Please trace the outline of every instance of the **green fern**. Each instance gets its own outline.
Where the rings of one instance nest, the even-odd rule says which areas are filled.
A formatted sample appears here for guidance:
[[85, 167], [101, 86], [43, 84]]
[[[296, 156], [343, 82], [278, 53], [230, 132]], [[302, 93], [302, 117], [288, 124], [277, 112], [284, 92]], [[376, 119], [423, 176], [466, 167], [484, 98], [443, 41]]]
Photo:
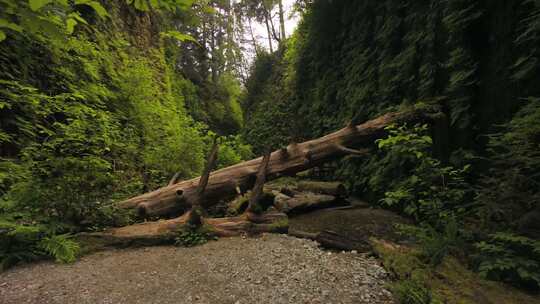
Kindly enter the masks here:
[[57, 235], [43, 238], [38, 244], [37, 247], [43, 250], [48, 254], [53, 257], [54, 257], [57, 262], [67, 263], [71, 263], [75, 261], [77, 255], [80, 250], [79, 244], [72, 240], [70, 235], [66, 234], [62, 235]]
[[540, 242], [523, 236], [516, 235], [511, 233], [500, 232], [491, 235], [489, 239], [475, 244], [475, 246], [479, 252], [476, 258], [477, 264], [477, 268], [481, 276], [491, 279], [507, 281], [512, 283], [531, 287], [534, 289], [540, 289]]

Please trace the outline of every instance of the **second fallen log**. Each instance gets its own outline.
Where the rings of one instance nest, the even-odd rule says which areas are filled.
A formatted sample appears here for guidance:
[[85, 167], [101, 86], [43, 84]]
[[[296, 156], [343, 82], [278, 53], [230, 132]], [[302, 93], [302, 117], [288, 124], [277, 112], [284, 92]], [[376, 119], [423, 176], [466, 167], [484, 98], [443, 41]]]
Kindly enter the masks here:
[[296, 187], [297, 191], [306, 191], [320, 194], [324, 194], [342, 198], [347, 196], [347, 192], [346, 188], [342, 183], [338, 182], [309, 181], [300, 181]]

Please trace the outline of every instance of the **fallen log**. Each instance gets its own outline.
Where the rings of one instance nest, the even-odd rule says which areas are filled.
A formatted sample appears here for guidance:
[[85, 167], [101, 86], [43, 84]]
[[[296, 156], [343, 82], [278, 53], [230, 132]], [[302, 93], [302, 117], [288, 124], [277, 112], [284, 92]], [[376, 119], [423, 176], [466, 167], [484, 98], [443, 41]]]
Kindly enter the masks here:
[[296, 186], [297, 191], [306, 191], [315, 193], [320, 194], [324, 194], [342, 198], [347, 196], [347, 191], [345, 187], [342, 183], [338, 182], [309, 181], [300, 181]]
[[319, 233], [311, 233], [302, 231], [294, 230], [290, 230], [287, 234], [300, 238], [304, 238], [313, 240], [319, 243], [323, 247], [328, 249], [345, 250], [347, 251], [356, 250], [360, 252], [366, 252], [371, 251], [371, 246], [367, 240], [361, 240], [344, 236], [332, 231], [325, 230]]
[[325, 208], [333, 206], [339, 202], [334, 196], [321, 194], [307, 193], [300, 193], [293, 197], [283, 200], [276, 202], [275, 206], [277, 210], [287, 214], [297, 214], [314, 210], [319, 209]]
[[[174, 219], [146, 222], [118, 228], [111, 228], [102, 232], [88, 233], [82, 233], [77, 235], [77, 239], [86, 244], [96, 244], [94, 250], [110, 247], [130, 247], [156, 245], [162, 244], [173, 243], [176, 236], [186, 229], [189, 215], [187, 213], [182, 216]], [[256, 234], [264, 232], [273, 233], [287, 233], [288, 229], [288, 218], [284, 213], [276, 212], [268, 212], [258, 215], [249, 215], [245, 214], [237, 217], [213, 218], [202, 218], [202, 225], [199, 229], [209, 234], [220, 237], [238, 236], [244, 234]]]
[[[302, 143], [295, 143], [271, 153], [268, 164], [266, 180], [271, 180], [282, 176], [291, 175], [321, 164], [330, 160], [348, 155], [365, 155], [370, 151], [365, 148], [359, 151], [353, 148], [371, 147], [375, 140], [385, 135], [385, 127], [391, 124], [409, 122], [432, 121], [434, 112], [416, 110], [389, 113], [360, 125], [350, 125], [338, 131], [319, 138]], [[213, 172], [210, 176], [203, 196], [196, 200], [192, 198], [197, 195], [198, 178], [180, 182], [138, 196], [121, 202], [117, 205], [123, 208], [136, 208], [141, 216], [164, 216], [177, 215], [189, 208], [192, 201], [200, 201], [203, 207], [214, 204], [222, 200], [231, 199], [253, 187], [258, 169], [262, 161], [262, 156], [253, 160], [247, 161]]]

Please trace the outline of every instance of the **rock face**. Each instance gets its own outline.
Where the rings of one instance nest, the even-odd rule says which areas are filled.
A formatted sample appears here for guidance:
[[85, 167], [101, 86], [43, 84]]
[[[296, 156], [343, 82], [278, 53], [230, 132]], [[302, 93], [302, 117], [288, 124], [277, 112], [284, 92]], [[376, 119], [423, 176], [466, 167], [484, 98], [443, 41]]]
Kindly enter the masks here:
[[164, 304], [168, 303], [249, 304], [331, 303], [358, 304], [367, 303], [378, 304], [395, 303], [386, 287], [388, 275], [375, 259], [350, 252], [341, 253], [329, 252], [319, 249], [316, 242], [282, 235], [264, 234], [259, 238], [246, 238], [236, 237], [223, 239], [193, 248], [159, 247], [106, 251], [84, 257], [73, 265], [61, 265], [48, 262], [18, 267], [4, 273], [0, 278], [0, 304], [34, 303], [38, 304], [57, 303], [106, 303], [125, 304], [151, 303]]

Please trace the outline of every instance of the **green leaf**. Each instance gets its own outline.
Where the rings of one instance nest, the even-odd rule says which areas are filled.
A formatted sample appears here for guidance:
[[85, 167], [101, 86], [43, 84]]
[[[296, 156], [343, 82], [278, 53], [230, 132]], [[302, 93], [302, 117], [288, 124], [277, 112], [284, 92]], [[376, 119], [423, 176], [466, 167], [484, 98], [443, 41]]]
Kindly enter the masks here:
[[78, 22], [76, 23], [82, 23], [88, 25], [88, 23], [85, 19], [80, 16], [78, 12], [73, 12], [75, 13], [71, 13], [67, 16], [70, 18], [72, 18]]
[[2, 31], [0, 29], [0, 42], [6, 39], [6, 34]]
[[106, 10], [99, 2], [95, 1], [91, 1], [86, 3], [85, 4], [93, 8], [96, 13], [97, 13], [99, 17], [104, 18], [108, 16], [109, 16]]
[[167, 38], [172, 38], [183, 42], [186, 41], [190, 41], [194, 42], [198, 44], [198, 41], [193, 37], [187, 34], [181, 33], [177, 31], [166, 31], [168, 32], [163, 32], [162, 31], [161, 36]]
[[66, 22], [67, 32], [68, 34], [72, 34], [74, 30], [74, 28], [77, 24], [77, 21], [75, 19], [71, 18], [68, 18]]
[[31, 10], [36, 11], [45, 6], [53, 2], [53, 0], [29, 0], [29, 5], [31, 9]]
[[148, 5], [146, 1], [147, 0], [135, 0], [134, 4], [135, 8], [141, 11], [148, 11], [149, 9]]
[[155, 9], [157, 9], [161, 6], [159, 6], [159, 1], [157, 0], [150, 0], [149, 3], [150, 1], [150, 6]]
[[0, 19], [0, 27], [7, 28], [13, 30], [13, 31], [22, 32], [22, 27], [14, 23], [8, 22], [8, 21], [4, 19]]

